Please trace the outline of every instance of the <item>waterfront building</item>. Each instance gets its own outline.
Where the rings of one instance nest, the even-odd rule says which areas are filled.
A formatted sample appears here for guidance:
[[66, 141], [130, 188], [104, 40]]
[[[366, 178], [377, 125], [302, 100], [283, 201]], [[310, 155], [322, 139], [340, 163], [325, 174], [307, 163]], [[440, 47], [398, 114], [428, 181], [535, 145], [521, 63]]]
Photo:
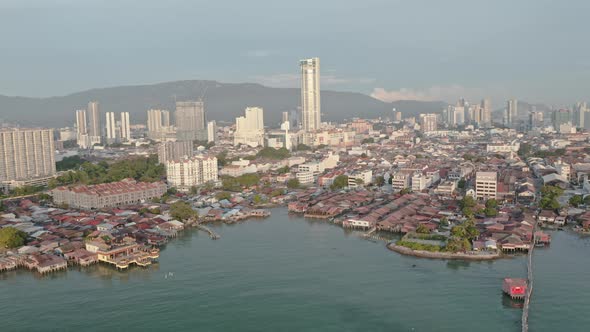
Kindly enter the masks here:
[[159, 198], [166, 192], [167, 188], [163, 182], [156, 182], [152, 183], [144, 182], [138, 182], [132, 179], [127, 179], [117, 182], [93, 185], [82, 185], [70, 187], [63, 186], [53, 189], [51, 193], [56, 204], [66, 204], [71, 207], [85, 209], [98, 209], [106, 207], [135, 204], [155, 198]]
[[191, 157], [194, 155], [193, 144], [191, 141], [175, 141], [171, 142], [163, 142], [158, 145], [158, 159], [159, 163], [164, 164], [168, 161], [173, 160], [178, 160], [184, 158]]
[[300, 61], [301, 75], [301, 99], [303, 130], [306, 132], [312, 132], [320, 129], [321, 123], [320, 92], [320, 60], [316, 56], [315, 58], [305, 59]]
[[497, 189], [498, 185], [497, 176], [497, 172], [476, 172], [476, 183], [475, 190], [476, 198], [486, 200], [491, 198], [496, 199], [497, 197]]
[[218, 181], [218, 165], [217, 158], [213, 156], [196, 156], [191, 158], [185, 158], [177, 160], [170, 160], [166, 162], [167, 176], [167, 180], [169, 185], [183, 191], [188, 191], [191, 187], [201, 185], [210, 182]]
[[264, 132], [263, 109], [259, 107], [247, 107], [245, 110], [245, 115], [240, 117], [236, 118], [236, 129], [234, 135], [234, 145], [244, 144], [253, 147], [264, 146]]
[[206, 120], [204, 103], [201, 99], [197, 101], [176, 101], [175, 121], [177, 133], [177, 138], [180, 140], [206, 140], [207, 138]]
[[7, 129], [0, 129], [0, 181], [4, 182], [42, 179], [46, 183], [48, 177], [53, 177], [56, 172], [55, 155], [54, 134], [52, 129], [37, 129], [9, 128]]

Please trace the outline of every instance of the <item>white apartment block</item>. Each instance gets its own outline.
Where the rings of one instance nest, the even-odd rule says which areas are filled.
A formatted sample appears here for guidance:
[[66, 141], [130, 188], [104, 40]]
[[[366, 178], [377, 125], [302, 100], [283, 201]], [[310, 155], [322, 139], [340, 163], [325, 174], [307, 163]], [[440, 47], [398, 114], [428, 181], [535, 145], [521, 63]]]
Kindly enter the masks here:
[[348, 187], [351, 188], [356, 188], [360, 186], [364, 186], [368, 185], [373, 182], [372, 181], [372, 170], [365, 170], [361, 171], [357, 171], [348, 176]]
[[497, 199], [497, 172], [476, 172], [476, 184], [475, 188], [476, 194], [476, 198], [481, 200], [485, 200], [493, 198], [493, 199]]
[[177, 141], [173, 142], [163, 142], [158, 145], [158, 161], [163, 164], [169, 161], [178, 160], [182, 159], [186, 157], [191, 157], [194, 155], [193, 150], [193, 145], [192, 141]]
[[172, 161], [166, 163], [168, 186], [175, 187], [180, 190], [185, 191], [189, 190], [191, 187], [200, 185], [218, 180], [218, 171], [217, 158], [208, 156], [195, 156], [195, 157]]
[[236, 118], [236, 129], [234, 135], [234, 145], [244, 144], [253, 147], [264, 146], [264, 132], [263, 109], [259, 107], [247, 107], [245, 110], [245, 115], [240, 117]]
[[53, 130], [49, 129], [0, 129], [0, 181], [25, 180], [43, 177], [53, 176], [56, 172], [55, 159], [55, 150], [53, 134]]
[[398, 171], [391, 176], [392, 186], [393, 190], [401, 190], [406, 188], [410, 188], [411, 184], [411, 180], [413, 173], [414, 172], [402, 171]]

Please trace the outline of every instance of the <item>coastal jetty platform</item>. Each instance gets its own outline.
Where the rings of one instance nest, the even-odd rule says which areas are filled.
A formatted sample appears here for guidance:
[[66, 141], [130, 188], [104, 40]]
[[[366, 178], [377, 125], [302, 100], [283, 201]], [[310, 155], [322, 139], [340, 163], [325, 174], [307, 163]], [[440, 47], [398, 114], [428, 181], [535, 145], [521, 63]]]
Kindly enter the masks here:
[[456, 253], [446, 252], [433, 252], [422, 250], [416, 250], [394, 244], [395, 243], [388, 243], [386, 246], [388, 249], [401, 254], [411, 256], [424, 258], [441, 259], [471, 260], [492, 260], [497, 259], [502, 257], [501, 253], [497, 252], [488, 253], [486, 252], [460, 252]]
[[198, 229], [208, 233], [211, 239], [216, 240], [221, 238], [221, 236], [209, 228], [204, 225], [200, 224], [196, 224], [196, 226]]

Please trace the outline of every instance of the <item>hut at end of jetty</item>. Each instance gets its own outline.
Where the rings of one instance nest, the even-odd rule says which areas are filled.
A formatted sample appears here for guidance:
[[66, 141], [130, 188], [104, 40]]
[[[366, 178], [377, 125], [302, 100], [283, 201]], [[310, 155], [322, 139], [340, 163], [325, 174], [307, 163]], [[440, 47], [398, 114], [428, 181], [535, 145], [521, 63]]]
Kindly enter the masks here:
[[526, 293], [527, 287], [527, 280], [523, 278], [505, 278], [503, 282], [503, 286], [502, 288], [504, 293], [505, 293], [513, 299], [524, 299]]

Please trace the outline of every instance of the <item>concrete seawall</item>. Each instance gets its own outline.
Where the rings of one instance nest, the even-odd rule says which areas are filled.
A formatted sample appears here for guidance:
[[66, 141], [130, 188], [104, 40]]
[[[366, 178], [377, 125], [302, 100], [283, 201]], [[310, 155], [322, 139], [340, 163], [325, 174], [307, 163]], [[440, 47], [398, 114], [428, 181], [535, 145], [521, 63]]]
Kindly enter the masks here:
[[439, 259], [446, 259], [469, 260], [492, 260], [497, 259], [502, 257], [501, 253], [483, 254], [452, 253], [446, 252], [433, 252], [421, 250], [415, 250], [405, 247], [397, 245], [393, 243], [390, 243], [386, 245], [388, 249], [401, 254], [411, 256], [424, 258]]

